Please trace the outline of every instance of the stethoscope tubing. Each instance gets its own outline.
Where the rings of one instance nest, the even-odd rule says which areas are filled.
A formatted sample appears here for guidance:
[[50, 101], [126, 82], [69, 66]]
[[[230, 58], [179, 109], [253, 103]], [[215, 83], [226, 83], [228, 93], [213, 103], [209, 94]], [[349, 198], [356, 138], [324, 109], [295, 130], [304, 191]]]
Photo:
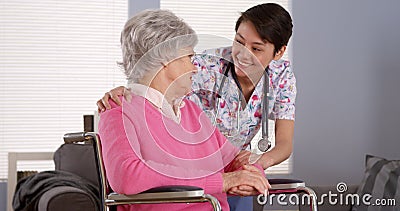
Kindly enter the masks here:
[[[268, 137], [269, 136], [268, 131], [269, 130], [268, 125], [268, 116], [269, 98], [268, 100], [269, 94], [269, 83], [268, 70], [268, 66], [263, 73], [264, 78], [263, 87], [262, 110], [261, 125], [262, 123], [262, 138], [259, 142], [267, 140], [267, 147], [262, 149], [260, 147], [260, 142], [258, 145], [260, 150], [264, 152], [268, 150], [269, 149], [271, 144]], [[216, 124], [216, 120], [219, 114], [219, 108], [221, 97], [223, 97], [219, 94], [222, 93], [226, 80], [227, 77], [228, 79], [228, 74], [231, 69], [233, 64], [228, 64], [228, 66], [225, 70], [224, 73], [224, 77], [223, 77], [217, 92], [216, 95], [217, 99], [216, 100], [215, 108], [216, 110], [214, 118], [214, 124]], [[239, 102], [238, 104], [237, 117], [236, 115], [237, 121], [237, 130], [239, 133], [240, 127], [239, 125], [240, 121], [240, 116], [241, 102]], [[240, 85], [241, 84], [237, 84], [241, 92], [242, 91]], [[239, 93], [239, 101], [241, 101], [240, 97], [242, 93]], [[234, 83], [238, 83], [236, 79]]]

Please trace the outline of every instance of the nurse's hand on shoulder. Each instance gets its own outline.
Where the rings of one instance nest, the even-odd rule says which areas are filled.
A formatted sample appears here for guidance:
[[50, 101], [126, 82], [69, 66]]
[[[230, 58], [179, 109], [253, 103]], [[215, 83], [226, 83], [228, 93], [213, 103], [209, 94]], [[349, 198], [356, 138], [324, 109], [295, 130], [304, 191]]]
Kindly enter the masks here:
[[[127, 89], [127, 88], [123, 86], [119, 86], [105, 93], [103, 97], [99, 100], [96, 103], [98, 107], [98, 112], [103, 112], [109, 109], [111, 109], [111, 107], [108, 101], [109, 101], [109, 99], [113, 100], [117, 105], [121, 106], [121, 102], [119, 98], [120, 96], [124, 96], [125, 95], [123, 94], [127, 94], [131, 93], [126, 91], [130, 89]], [[125, 97], [129, 97], [127, 96], [125, 96]]]

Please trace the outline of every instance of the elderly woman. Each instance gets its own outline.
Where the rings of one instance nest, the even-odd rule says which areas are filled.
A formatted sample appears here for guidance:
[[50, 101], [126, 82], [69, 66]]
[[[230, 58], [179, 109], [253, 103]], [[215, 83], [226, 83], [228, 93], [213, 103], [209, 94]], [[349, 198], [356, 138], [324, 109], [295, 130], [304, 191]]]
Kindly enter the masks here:
[[[170, 185], [189, 185], [201, 187], [205, 192], [214, 196], [220, 201], [223, 210], [229, 209], [225, 192], [235, 187], [243, 185], [253, 187], [256, 191], [251, 194], [263, 193], [270, 187], [261, 170], [253, 166], [247, 165], [239, 169], [234, 169], [230, 163], [239, 151], [214, 127], [202, 111], [196, 104], [183, 98], [191, 89], [191, 77], [196, 69], [191, 60], [194, 46], [197, 42], [197, 37], [189, 26], [169, 11], [159, 10], [148, 10], [140, 13], [128, 20], [122, 33], [121, 40], [123, 59], [122, 65], [127, 76], [129, 86], [132, 92], [130, 100], [120, 99], [124, 102], [122, 108], [111, 102], [113, 108], [102, 113], [99, 125], [99, 133], [102, 139], [104, 160], [107, 173], [111, 187], [118, 193], [129, 194], [135, 194], [157, 186]], [[206, 203], [184, 204], [132, 205], [126, 207], [120, 207], [117, 209], [140, 210], [210, 210], [212, 206]]]

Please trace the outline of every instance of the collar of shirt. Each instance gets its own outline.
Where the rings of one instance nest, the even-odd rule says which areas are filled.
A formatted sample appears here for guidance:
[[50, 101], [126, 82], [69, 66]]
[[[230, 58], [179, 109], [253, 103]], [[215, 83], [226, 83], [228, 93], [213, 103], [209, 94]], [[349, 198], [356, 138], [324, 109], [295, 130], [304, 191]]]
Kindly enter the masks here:
[[173, 107], [165, 98], [165, 97], [162, 93], [157, 90], [147, 86], [141, 84], [135, 83], [134, 84], [130, 84], [129, 87], [130, 88], [132, 93], [139, 96], [143, 97], [150, 102], [165, 116], [173, 120], [177, 123], [179, 123], [181, 119], [181, 114], [180, 109], [184, 107], [185, 103], [182, 99], [175, 99], [174, 101], [174, 105], [179, 108], [175, 114]]

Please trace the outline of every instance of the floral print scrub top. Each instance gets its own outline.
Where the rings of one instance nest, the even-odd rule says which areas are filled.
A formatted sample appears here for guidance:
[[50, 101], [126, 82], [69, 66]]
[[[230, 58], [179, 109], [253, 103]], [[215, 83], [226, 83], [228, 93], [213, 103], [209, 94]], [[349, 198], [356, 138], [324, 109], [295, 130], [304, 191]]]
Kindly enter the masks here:
[[[192, 88], [193, 92], [188, 98], [197, 103], [216, 125], [221, 132], [236, 146], [245, 149], [261, 127], [262, 105], [263, 93], [264, 75], [259, 81], [246, 106], [244, 97], [241, 104], [239, 100], [240, 91], [234, 80], [230, 71], [228, 73], [227, 78], [224, 83], [222, 90], [219, 90], [226, 69], [230, 61], [232, 61], [231, 52], [231, 47], [208, 50], [200, 54], [196, 54], [193, 62], [199, 71], [192, 77], [193, 81]], [[268, 73], [270, 83], [269, 90], [270, 95], [269, 98], [268, 118], [273, 120], [280, 119], [294, 120], [295, 114], [296, 80], [291, 68], [289, 61], [281, 60], [273, 61], [269, 64]], [[218, 101], [217, 94], [221, 96], [219, 101], [219, 105], [216, 105]]]

